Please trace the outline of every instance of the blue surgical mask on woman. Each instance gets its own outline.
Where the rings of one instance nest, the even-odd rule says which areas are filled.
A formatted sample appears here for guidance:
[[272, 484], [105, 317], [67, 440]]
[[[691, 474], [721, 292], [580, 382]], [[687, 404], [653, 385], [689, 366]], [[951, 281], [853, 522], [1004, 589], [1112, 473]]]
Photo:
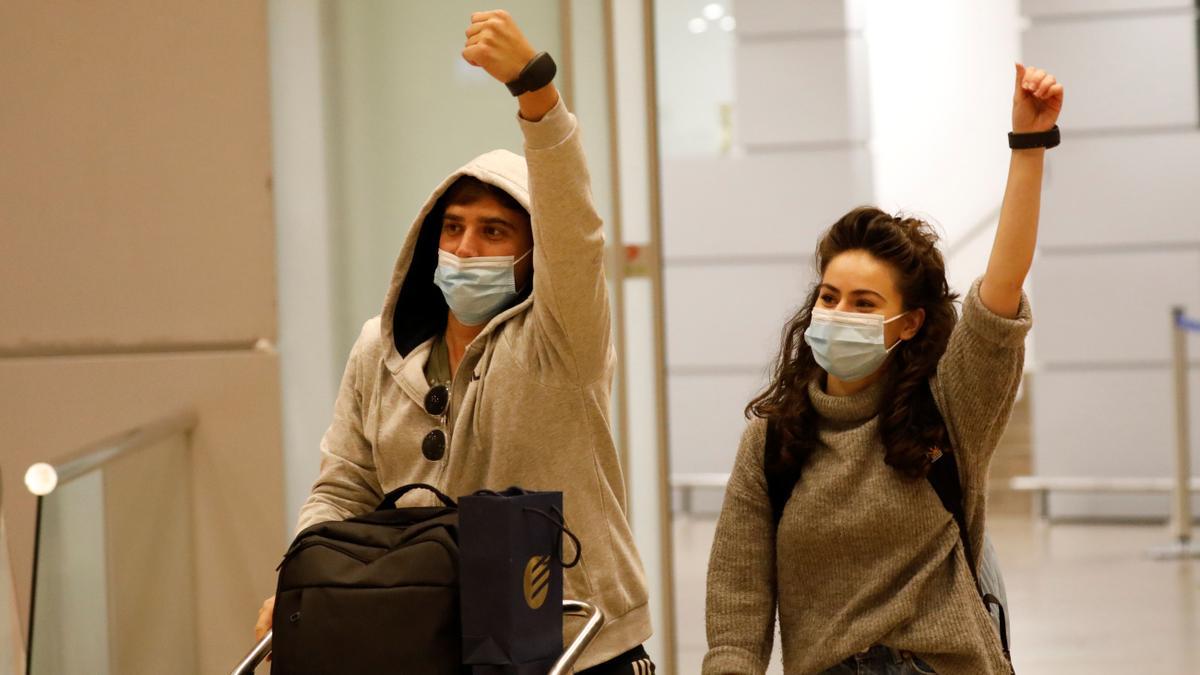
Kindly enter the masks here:
[[885, 320], [883, 316], [878, 314], [844, 312], [820, 308], [812, 308], [810, 327], [805, 331], [805, 340], [811, 347], [816, 361], [825, 371], [843, 381], [851, 382], [865, 378], [875, 372], [886, 359], [890, 352], [902, 341], [898, 339], [891, 349], [884, 346], [884, 325], [904, 316], [907, 312]]
[[469, 326], [482, 325], [498, 314], [519, 296], [515, 280], [515, 264], [529, 255], [532, 249], [516, 259], [512, 256], [498, 256], [461, 258], [450, 252], [439, 249], [439, 260], [434, 276], [434, 282], [441, 291], [446, 302], [458, 321]]

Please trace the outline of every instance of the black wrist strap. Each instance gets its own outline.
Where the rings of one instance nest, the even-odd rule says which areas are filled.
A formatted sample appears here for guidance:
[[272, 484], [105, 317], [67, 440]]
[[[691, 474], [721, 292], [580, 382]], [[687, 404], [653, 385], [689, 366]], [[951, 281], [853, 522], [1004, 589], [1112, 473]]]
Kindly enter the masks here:
[[505, 84], [512, 95], [517, 96], [531, 91], [535, 91], [549, 84], [555, 76], [557, 68], [555, 62], [547, 52], [540, 52], [533, 57], [524, 67], [517, 78]]
[[1058, 126], [1054, 125], [1051, 129], [1043, 132], [1023, 133], [1015, 133], [1011, 132], [1008, 134], [1009, 146], [1012, 149], [1053, 148], [1059, 145], [1061, 141], [1060, 131]]

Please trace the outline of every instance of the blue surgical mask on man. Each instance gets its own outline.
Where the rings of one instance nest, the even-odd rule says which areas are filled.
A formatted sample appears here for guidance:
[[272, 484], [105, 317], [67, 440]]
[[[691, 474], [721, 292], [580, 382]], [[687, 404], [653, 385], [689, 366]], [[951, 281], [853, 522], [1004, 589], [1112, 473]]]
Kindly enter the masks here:
[[886, 320], [878, 314], [844, 312], [813, 307], [810, 326], [805, 332], [805, 340], [811, 347], [816, 361], [827, 372], [845, 382], [851, 382], [865, 378], [875, 372], [901, 340], [897, 340], [891, 349], [884, 346], [884, 325], [905, 316], [906, 312]]
[[439, 249], [439, 260], [434, 275], [434, 282], [441, 291], [447, 304], [459, 322], [470, 327], [485, 324], [513, 302], [519, 295], [515, 280], [515, 265], [531, 253], [531, 249], [517, 259], [512, 256], [498, 256], [461, 258], [450, 252]]

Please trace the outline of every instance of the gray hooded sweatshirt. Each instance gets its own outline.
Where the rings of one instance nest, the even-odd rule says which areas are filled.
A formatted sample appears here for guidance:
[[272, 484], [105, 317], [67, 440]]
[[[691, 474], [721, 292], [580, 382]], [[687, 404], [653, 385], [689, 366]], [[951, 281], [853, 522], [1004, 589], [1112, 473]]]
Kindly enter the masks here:
[[[564, 572], [564, 596], [597, 604], [608, 618], [602, 631], [576, 665], [580, 670], [610, 659], [645, 641], [652, 633], [643, 568], [626, 518], [624, 479], [609, 429], [610, 395], [615, 363], [604, 262], [604, 229], [593, 204], [577, 119], [560, 103], [537, 123], [518, 118], [524, 135], [526, 159], [502, 149], [484, 154], [452, 174], [433, 192], [415, 220], [397, 261], [382, 314], [366, 322], [352, 349], [336, 401], [333, 420], [322, 441], [320, 474], [300, 514], [298, 529], [323, 521], [344, 519], [373, 510], [386, 492], [413, 482], [429, 483], [452, 497], [515, 485], [534, 490], [562, 490], [567, 524], [582, 542], [581, 564]], [[424, 372], [433, 337], [444, 330], [447, 307], [433, 281], [441, 223], [434, 208], [443, 192], [460, 176], [469, 175], [505, 190], [530, 212], [534, 243], [532, 292], [491, 320], [467, 349], [452, 383], [445, 456], [432, 462], [422, 455], [421, 440], [440, 423], [422, 405], [429, 387]], [[401, 505], [430, 505], [429, 496], [409, 494]], [[570, 617], [563, 628], [570, 639], [583, 624]]]

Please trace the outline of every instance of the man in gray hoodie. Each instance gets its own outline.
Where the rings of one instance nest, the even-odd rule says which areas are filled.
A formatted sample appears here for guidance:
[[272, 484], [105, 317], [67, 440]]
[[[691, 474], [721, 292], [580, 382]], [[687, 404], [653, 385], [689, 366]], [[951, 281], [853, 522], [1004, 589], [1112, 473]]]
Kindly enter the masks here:
[[[428, 483], [453, 496], [516, 485], [532, 490], [562, 490], [567, 523], [581, 540], [584, 553], [580, 565], [564, 571], [564, 595], [599, 605], [607, 618], [604, 628], [576, 665], [582, 673], [652, 673], [653, 665], [640, 645], [652, 634], [644, 572], [627, 522], [624, 482], [609, 426], [610, 394], [614, 368], [602, 222], [594, 208], [577, 120], [565, 107], [536, 53], [506, 11], [473, 13], [463, 57], [517, 93], [526, 158], [499, 149], [480, 156], [449, 176], [435, 189], [413, 223], [397, 261], [382, 314], [366, 322], [350, 354], [330, 426], [321, 443], [321, 472], [300, 514], [298, 530], [322, 521], [343, 519], [371, 511], [388, 491], [409, 483]], [[267, 599], [255, 630], [261, 635], [269, 628], [273, 599]], [[571, 618], [563, 628], [570, 637], [582, 627]], [[414, 492], [406, 505], [422, 504]]]

